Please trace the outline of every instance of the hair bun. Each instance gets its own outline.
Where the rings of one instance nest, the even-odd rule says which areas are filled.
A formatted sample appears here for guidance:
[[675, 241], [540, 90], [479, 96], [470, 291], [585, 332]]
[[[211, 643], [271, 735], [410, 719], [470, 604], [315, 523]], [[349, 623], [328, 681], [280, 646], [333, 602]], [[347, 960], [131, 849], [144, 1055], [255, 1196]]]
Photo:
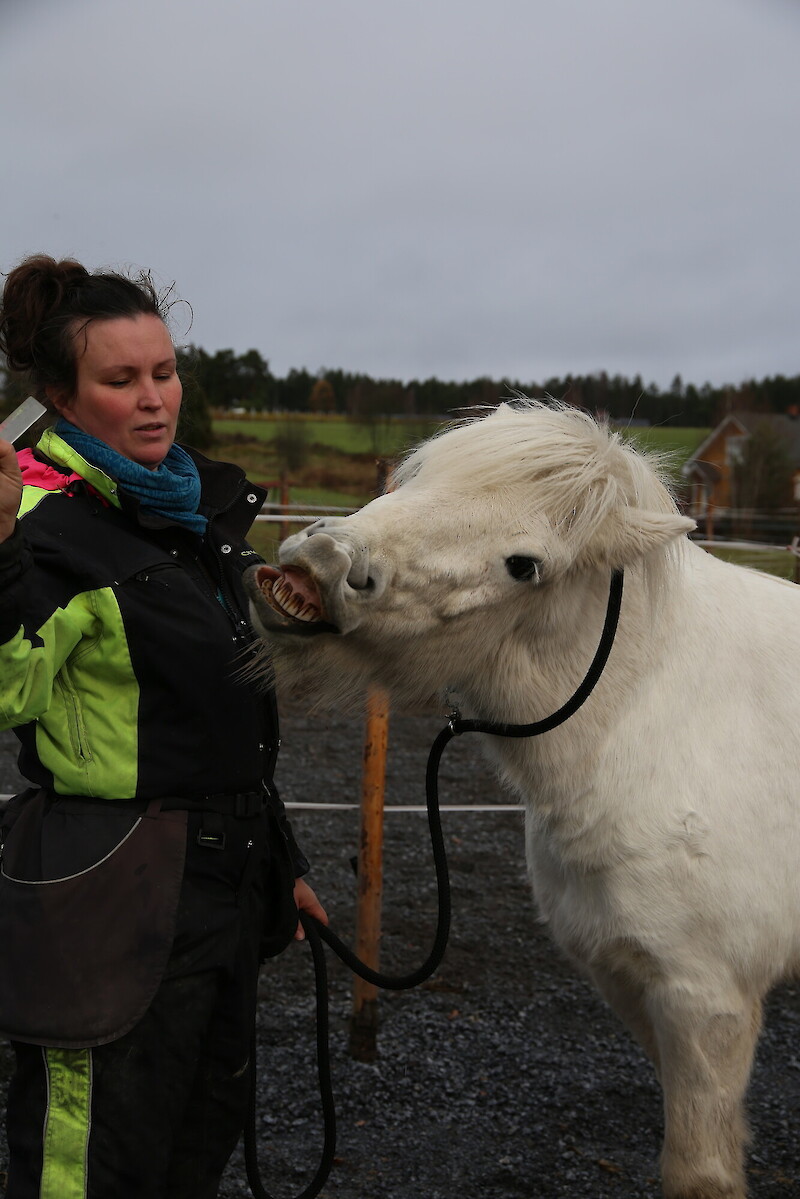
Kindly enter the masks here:
[[[57, 260], [47, 255], [33, 255], [8, 276], [10, 284], [14, 276], [19, 275], [19, 285], [21, 291], [51, 308], [58, 308], [67, 290], [89, 278], [89, 271], [80, 263], [71, 259]], [[5, 303], [8, 307], [8, 283], [5, 296]]]
[[30, 256], [8, 274], [3, 294], [2, 315], [0, 322], [0, 349], [5, 353], [8, 365], [14, 371], [29, 371], [35, 366], [37, 357], [35, 347], [38, 332], [61, 307], [65, 294], [73, 290], [89, 277], [89, 273], [81, 263], [71, 259], [57, 260], [46, 254]]

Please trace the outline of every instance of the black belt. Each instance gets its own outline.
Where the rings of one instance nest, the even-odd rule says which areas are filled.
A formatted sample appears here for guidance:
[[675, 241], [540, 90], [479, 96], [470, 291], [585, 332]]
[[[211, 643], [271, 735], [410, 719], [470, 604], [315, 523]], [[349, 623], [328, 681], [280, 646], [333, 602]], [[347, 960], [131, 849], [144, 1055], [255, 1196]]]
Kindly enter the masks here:
[[248, 792], [220, 793], [190, 797], [165, 797], [161, 803], [162, 810], [182, 810], [202, 812], [213, 812], [239, 819], [250, 819], [262, 813], [269, 802], [269, 793], [265, 790]]
[[162, 802], [162, 809], [177, 809], [202, 813], [202, 822], [196, 836], [196, 843], [203, 848], [224, 850], [227, 842], [225, 817], [240, 820], [252, 819], [264, 813], [268, 800], [268, 793], [264, 790], [256, 792], [220, 793], [196, 797], [167, 797]]

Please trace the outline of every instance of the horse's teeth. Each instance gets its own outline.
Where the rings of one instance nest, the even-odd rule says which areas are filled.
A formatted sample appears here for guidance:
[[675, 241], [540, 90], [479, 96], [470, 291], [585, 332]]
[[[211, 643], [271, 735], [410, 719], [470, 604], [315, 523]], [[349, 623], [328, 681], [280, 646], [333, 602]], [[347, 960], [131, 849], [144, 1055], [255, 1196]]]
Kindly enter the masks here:
[[278, 606], [290, 616], [308, 623], [318, 620], [320, 616], [319, 609], [313, 603], [305, 602], [299, 594], [295, 593], [285, 576], [275, 580], [272, 589], [272, 596]]

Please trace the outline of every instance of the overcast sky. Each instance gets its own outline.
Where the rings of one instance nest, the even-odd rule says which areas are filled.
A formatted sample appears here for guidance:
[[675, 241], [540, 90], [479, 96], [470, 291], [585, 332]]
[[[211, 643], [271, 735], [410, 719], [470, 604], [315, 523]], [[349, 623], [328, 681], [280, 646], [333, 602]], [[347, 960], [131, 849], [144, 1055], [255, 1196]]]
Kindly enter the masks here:
[[482, 375], [530, 382], [601, 369], [667, 385], [676, 373], [698, 384], [800, 372], [800, 69], [800, 4], [791, 0], [258, 0], [0, 0], [0, 269], [6, 271], [30, 251], [77, 257], [88, 266], [147, 267], [192, 304], [193, 318], [176, 311], [175, 335], [209, 350], [258, 348], [279, 376], [292, 367], [338, 367], [379, 377], [464, 379]]

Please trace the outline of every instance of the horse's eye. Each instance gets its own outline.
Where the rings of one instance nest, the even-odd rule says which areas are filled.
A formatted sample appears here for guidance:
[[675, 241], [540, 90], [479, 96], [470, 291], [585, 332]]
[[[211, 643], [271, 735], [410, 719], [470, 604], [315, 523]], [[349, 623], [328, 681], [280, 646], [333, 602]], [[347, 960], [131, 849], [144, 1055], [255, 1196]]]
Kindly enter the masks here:
[[507, 558], [505, 561], [506, 568], [511, 576], [517, 581], [538, 580], [541, 566], [540, 561], [534, 558], [514, 555]]

